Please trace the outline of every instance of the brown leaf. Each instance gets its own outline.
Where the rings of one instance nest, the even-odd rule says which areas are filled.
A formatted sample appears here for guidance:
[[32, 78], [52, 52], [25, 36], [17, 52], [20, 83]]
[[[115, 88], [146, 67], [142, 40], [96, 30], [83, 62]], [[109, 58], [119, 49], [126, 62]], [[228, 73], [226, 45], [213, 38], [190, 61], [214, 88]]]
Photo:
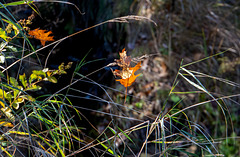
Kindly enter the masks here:
[[123, 52], [119, 52], [120, 58], [121, 59], [117, 60], [116, 61], [118, 65], [119, 66], [123, 68], [126, 68], [130, 66], [131, 61], [131, 57], [129, 56], [127, 56], [125, 48], [121, 51]]

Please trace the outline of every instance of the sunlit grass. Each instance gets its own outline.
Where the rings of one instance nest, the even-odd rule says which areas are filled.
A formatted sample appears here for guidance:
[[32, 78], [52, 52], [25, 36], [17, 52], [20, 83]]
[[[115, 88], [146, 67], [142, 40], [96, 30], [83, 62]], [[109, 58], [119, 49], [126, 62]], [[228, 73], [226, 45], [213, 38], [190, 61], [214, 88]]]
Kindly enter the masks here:
[[[9, 118], [1, 117], [1, 124], [0, 133], [1, 151], [8, 156], [14, 156], [16, 152], [22, 156], [73, 156], [88, 152], [93, 155], [129, 156], [155, 155], [160, 156], [182, 156], [186, 155], [193, 156], [222, 156], [226, 154], [236, 154], [235, 145], [240, 146], [239, 142], [234, 143], [234, 139], [239, 139], [238, 135], [234, 134], [234, 123], [238, 117], [231, 114], [232, 107], [229, 101], [233, 104], [240, 104], [233, 99], [240, 96], [237, 92], [227, 96], [223, 90], [221, 94], [209, 88], [210, 87], [204, 84], [210, 80], [214, 82], [220, 82], [228, 86], [236, 88], [240, 87], [239, 83], [215, 76], [211, 74], [191, 69], [191, 66], [206, 62], [211, 59], [221, 56], [230, 49], [208, 56], [205, 35], [202, 30], [204, 39], [203, 47], [204, 47], [205, 58], [185, 64], [181, 63], [175, 77], [175, 79], [171, 84], [171, 89], [165, 91], [162, 97], [153, 99], [163, 99], [161, 105], [161, 110], [156, 113], [145, 112], [143, 108], [147, 105], [151, 105], [154, 100], [146, 98], [141, 98], [136, 94], [140, 88], [136, 89], [129, 89], [132, 93], [136, 90], [135, 95], [126, 94], [123, 88], [113, 88], [100, 84], [89, 77], [94, 74], [109, 67], [109, 65], [99, 67], [85, 75], [81, 74], [82, 69], [85, 65], [89, 65], [99, 60], [85, 61], [88, 53], [76, 65], [69, 84], [50, 95], [42, 95], [31, 100], [27, 100], [21, 105], [19, 109], [11, 109], [11, 112], [15, 117], [15, 122]], [[24, 40], [23, 45], [17, 45], [13, 42], [5, 43], [21, 49], [22, 50], [14, 52], [22, 56], [9, 65], [1, 68], [3, 75], [20, 62], [16, 80], [18, 80], [23, 60], [36, 55], [46, 48], [53, 47], [46, 58], [43, 68], [47, 68], [48, 59], [52, 55], [53, 51], [67, 39], [102, 25], [110, 23], [129, 23], [132, 21], [145, 21], [152, 23], [156, 26], [155, 22], [149, 18], [133, 15], [114, 18], [84, 29], [63, 38], [57, 40], [45, 46], [35, 50], [33, 46], [23, 30], [17, 23], [17, 21], [7, 8], [25, 4], [25, 0], [1, 5], [9, 15], [2, 12], [0, 14], [20, 30], [20, 35]], [[5, 78], [1, 78], [1, 86], [4, 90], [15, 93], [19, 92], [24, 95], [29, 96], [28, 92], [16, 86], [10, 85], [10, 75]], [[103, 97], [76, 86], [79, 82], [92, 86], [96, 86], [104, 93]], [[95, 126], [92, 119], [85, 113], [90, 113], [98, 118], [101, 124]], [[199, 98], [196, 103], [192, 103], [189, 94]], [[0, 102], [11, 108], [11, 104], [8, 104], [3, 96]], [[38, 13], [33, 2], [29, 1], [28, 3], [34, 11]], [[207, 125], [216, 125], [216, 130], [208, 130]], [[209, 121], [205, 115], [213, 117], [211, 122], [204, 124], [204, 121]], [[185, 85], [190, 88], [181, 92], [181, 85]], [[94, 108], [97, 104], [102, 104], [99, 109]], [[221, 138], [216, 138], [215, 134], [221, 134]], [[78, 100], [79, 103], [71, 102], [72, 99]], [[169, 54], [170, 56], [171, 44], [169, 41]], [[135, 103], [134, 100], [139, 100], [138, 107]], [[233, 151], [224, 150], [225, 146]], [[73, 5], [72, 3], [66, 2], [66, 4]], [[83, 105], [81, 100], [86, 100]], [[2, 110], [1, 115], [6, 114]], [[81, 123], [84, 121], [88, 123]]]

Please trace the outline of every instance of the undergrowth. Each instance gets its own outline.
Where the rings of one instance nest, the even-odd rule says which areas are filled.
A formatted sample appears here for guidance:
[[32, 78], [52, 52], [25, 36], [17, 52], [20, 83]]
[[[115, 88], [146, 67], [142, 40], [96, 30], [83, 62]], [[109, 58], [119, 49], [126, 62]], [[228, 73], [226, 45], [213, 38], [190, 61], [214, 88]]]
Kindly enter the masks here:
[[[161, 35], [152, 33], [158, 26], [160, 21], [156, 22], [145, 16], [130, 15], [111, 19], [78, 31], [60, 39], [55, 39], [53, 32], [41, 28], [31, 29], [34, 17], [41, 15], [34, 1], [19, 1], [10, 3], [0, 3], [1, 26], [0, 30], [1, 44], [0, 69], [1, 82], [0, 97], [0, 156], [93, 156], [205, 156], [212, 156], [237, 155], [240, 144], [236, 132], [235, 123], [238, 117], [230, 112], [239, 112], [231, 110], [231, 104], [240, 104], [234, 99], [238, 97], [240, 93], [220, 94], [213, 90], [209, 89], [207, 83], [217, 82], [238, 89], [240, 84], [190, 68], [205, 62], [204, 66], [209, 66], [209, 60], [232, 51], [232, 48], [213, 54], [208, 54], [204, 31], [202, 32], [204, 56], [200, 59], [188, 63], [184, 60], [178, 64], [171, 85], [165, 90], [160, 88], [160, 82], [151, 80], [154, 76], [150, 77], [147, 69], [153, 65], [154, 70], [158, 72], [159, 64], [164, 72], [160, 75], [156, 74], [158, 79], [168, 76], [166, 67], [171, 67], [163, 62], [163, 53], [171, 57], [172, 51], [170, 40], [167, 47], [159, 48], [158, 41]], [[86, 66], [98, 61], [86, 61], [87, 55], [76, 63], [61, 63], [55, 70], [47, 67], [48, 60], [58, 46], [63, 44], [65, 40], [99, 26], [111, 23], [117, 23], [131, 26], [132, 21], [147, 24], [153, 39], [155, 53], [148, 55], [141, 51], [134, 56], [127, 56], [124, 48], [120, 54], [120, 58], [109, 64], [87, 74], [82, 74], [81, 70]], [[122, 69], [113, 71], [114, 75], [122, 78], [118, 80], [122, 85], [118, 88], [112, 88], [99, 83], [89, 77], [94, 74], [117, 65]], [[16, 19], [10, 8], [27, 4], [34, 13], [26, 19]], [[58, 78], [65, 75], [71, 75], [68, 85], [50, 94], [43, 89], [48, 84], [58, 84]], [[233, 70], [239, 63], [239, 57], [232, 62], [222, 56], [219, 74], [226, 73], [226, 68]], [[82, 89], [75, 85], [80, 82], [98, 87], [104, 94], [101, 96]], [[98, 125], [92, 124], [92, 119], [84, 113], [89, 113], [101, 120]], [[41, 51], [50, 49], [43, 64], [40, 58]], [[56, 2], [74, 6], [78, 11], [80, 15], [85, 15], [75, 5], [69, 2], [56, 1]], [[214, 125], [221, 131], [219, 136], [215, 129], [213, 133], [206, 124]], [[91, 108], [91, 104], [104, 104], [99, 108]], [[85, 99], [90, 103], [86, 105], [80, 102]], [[139, 68], [142, 74], [133, 75]], [[140, 83], [141, 81], [152, 82], [146, 85]], [[137, 63], [136, 67], [132, 67], [132, 62]], [[69, 73], [69, 69], [74, 69], [73, 74]], [[157, 3], [154, 9], [159, 9]], [[192, 99], [199, 99], [193, 103]], [[145, 48], [140, 46], [139, 51]], [[134, 81], [139, 86], [134, 85]], [[208, 119], [212, 123], [207, 123]], [[149, 94], [152, 98], [148, 98]]]

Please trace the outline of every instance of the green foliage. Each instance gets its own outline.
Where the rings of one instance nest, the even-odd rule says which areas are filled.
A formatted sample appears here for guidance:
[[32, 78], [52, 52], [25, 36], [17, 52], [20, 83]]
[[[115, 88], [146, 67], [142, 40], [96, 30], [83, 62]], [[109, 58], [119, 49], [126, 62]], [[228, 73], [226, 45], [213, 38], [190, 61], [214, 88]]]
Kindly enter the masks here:
[[[57, 79], [54, 77], [57, 75], [67, 74], [66, 70], [71, 68], [72, 62], [65, 65], [62, 63], [57, 70], [50, 70], [46, 69], [40, 70], [33, 70], [31, 75], [27, 78], [26, 74], [19, 75], [19, 80], [12, 77], [7, 77], [6, 83], [1, 80], [0, 99], [0, 125], [6, 127], [13, 127], [18, 120], [22, 113], [25, 108], [30, 111], [26, 116], [30, 119], [36, 119], [40, 121], [48, 130], [53, 129], [50, 134], [54, 142], [50, 144], [50, 141], [43, 137], [35, 129], [31, 127], [29, 129], [33, 134], [30, 133], [29, 130], [27, 132], [23, 131], [9, 131], [9, 133], [20, 135], [29, 135], [40, 138], [43, 142], [49, 145], [52, 151], [51, 153], [55, 156], [58, 151], [64, 156], [64, 147], [66, 147], [67, 143], [62, 143], [57, 140], [62, 139], [69, 142], [69, 130], [75, 129], [73, 126], [69, 126], [63, 127], [66, 123], [65, 118], [69, 116], [66, 110], [60, 111], [55, 108], [62, 106], [63, 102], [62, 100], [55, 101], [50, 101], [40, 102], [35, 98], [26, 93], [29, 91], [37, 91], [41, 90], [41, 86], [37, 85], [41, 82], [48, 81], [48, 82], [57, 83]], [[7, 146], [6, 144], [8, 140], [3, 133], [0, 137], [1, 148], [2, 150]], [[52, 117], [51, 118], [51, 113], [57, 113], [60, 121], [58, 121]], [[22, 122], [18, 123], [18, 128], [22, 128]], [[6, 149], [5, 154], [10, 154]], [[45, 148], [40, 144], [39, 142], [40, 148]], [[47, 105], [53, 105], [51, 107]], [[54, 97], [55, 100], [57, 99]], [[60, 128], [56, 127], [59, 126]], [[72, 127], [72, 129], [69, 128]], [[61, 134], [58, 133], [61, 132]]]
[[6, 42], [8, 38], [5, 31], [1, 28], [0, 29], [0, 38], [4, 39]]
[[[41, 95], [39, 99], [27, 94], [30, 93], [39, 92], [42, 88], [39, 83], [46, 81], [53, 83], [59, 82], [55, 75], [60, 75], [67, 74], [66, 70], [72, 66], [72, 62], [65, 65], [63, 63], [55, 70], [49, 70], [48, 68], [41, 70], [33, 70], [29, 76], [24, 73], [15, 77], [11, 77], [4, 71], [11, 67], [0, 67], [4, 70], [0, 74], [1, 78], [0, 101], [0, 127], [16, 127], [9, 129], [0, 136], [0, 149], [10, 156], [5, 148], [15, 144], [9, 142], [8, 136], [14, 137], [21, 136], [34, 142], [35, 147], [46, 153], [41, 156], [65, 156], [69, 150], [74, 155], [74, 148], [78, 142], [80, 148], [87, 150], [97, 145], [102, 146], [106, 153], [115, 156], [127, 156], [117, 148], [121, 145], [133, 152], [137, 151], [126, 142], [128, 141], [138, 147], [137, 141], [141, 138], [132, 138], [132, 135], [138, 137], [141, 133], [146, 139], [137, 150], [141, 149], [138, 155], [142, 156], [145, 148], [145, 156], [153, 155], [146, 151], [151, 150], [151, 144], [156, 144], [154, 149], [162, 153], [157, 156], [171, 156], [173, 151], [179, 152], [189, 156], [200, 156], [199, 149], [202, 154], [208, 153], [213, 156], [225, 154], [227, 156], [237, 156], [240, 145], [235, 133], [220, 144], [220, 149], [219, 154], [215, 146], [215, 139], [211, 139], [211, 135], [208, 135], [207, 125], [203, 126], [198, 124], [199, 120], [202, 120], [201, 113], [197, 108], [201, 105], [205, 105], [203, 113], [208, 115], [202, 118], [212, 124], [219, 123], [215, 126], [221, 126], [221, 119], [217, 123], [215, 119], [225, 118], [226, 125], [222, 125], [218, 132], [223, 132], [227, 124], [228, 107], [222, 102], [218, 96], [218, 86], [215, 86], [217, 91], [210, 91], [208, 87], [202, 79], [205, 75], [185, 67], [221, 54], [216, 54], [209, 57], [209, 47], [210, 39], [215, 33], [222, 32], [227, 35], [229, 31], [217, 31], [212, 33], [205, 30], [208, 26], [202, 28], [203, 46], [201, 48], [206, 58], [181, 66], [171, 90], [165, 90], [163, 85], [159, 88], [158, 83], [163, 80], [157, 80], [151, 90], [138, 92], [144, 98], [132, 98], [131, 94], [127, 96], [124, 104], [121, 105], [123, 94], [116, 94], [117, 103], [111, 98], [111, 94], [106, 93], [110, 101], [101, 99], [103, 104], [105, 102], [111, 107], [97, 111], [102, 114], [108, 114], [112, 117], [119, 117], [116, 119], [127, 119], [128, 123], [118, 123], [118, 120], [112, 119], [113, 126], [108, 126], [110, 134], [104, 132], [95, 139], [87, 137], [86, 141], [81, 139], [82, 136], [86, 137], [79, 126], [72, 120], [77, 115], [72, 112], [76, 112], [79, 117], [82, 113], [75, 108], [68, 99], [67, 95], [56, 94], [50, 95]], [[92, 11], [91, 16], [97, 15], [97, 21], [101, 21], [104, 19], [110, 19], [113, 14], [116, 17], [136, 8], [140, 8], [139, 13], [143, 13], [144, 16], [154, 18], [158, 16], [161, 29], [155, 29], [160, 32], [151, 32], [154, 40], [154, 44], [161, 43], [161, 45], [148, 44], [154, 47], [154, 52], [160, 51], [162, 55], [174, 57], [174, 52], [186, 52], [181, 49], [182, 45], [187, 45], [176, 40], [179, 33], [185, 30], [186, 26], [188, 31], [196, 23], [194, 18], [179, 31], [179, 29], [186, 18], [174, 21], [184, 14], [181, 10], [182, 8], [187, 13], [188, 9], [185, 5], [186, 1], [181, 1], [181, 9], [175, 8], [179, 16], [175, 16], [175, 10], [170, 8], [164, 8], [165, 4], [168, 7], [175, 7], [168, 1], [155, 1], [146, 5], [144, 1], [133, 1], [126, 0], [122, 1], [116, 1], [110, 4], [106, 1], [99, 2], [99, 7], [97, 12], [93, 9], [87, 9]], [[32, 22], [31, 19], [16, 21], [13, 16], [8, 17], [2, 12], [0, 12], [3, 27], [0, 28], [1, 48], [0, 63], [5, 63], [6, 58], [13, 58], [13, 56], [9, 56], [5, 51], [17, 52], [30, 52], [27, 48], [32, 46], [28, 40], [27, 33]], [[218, 70], [219, 75], [229, 72], [235, 72], [235, 68], [239, 65], [239, 58], [232, 60], [225, 58], [221, 58]], [[31, 7], [39, 16], [34, 1], [24, 0], [3, 4], [0, 7], [10, 13], [7, 9], [12, 6], [27, 5]], [[87, 64], [81, 61], [75, 70], [72, 81], [74, 76], [81, 76], [81, 78], [70, 83], [65, 89], [73, 90], [70, 86], [82, 79], [87, 79], [93, 72], [85, 77], [78, 73], [83, 64]], [[111, 24], [99, 29], [105, 37], [105, 41], [111, 41], [113, 37], [111, 33], [106, 35], [115, 26]], [[14, 47], [8, 44], [21, 38], [25, 40], [30, 46], [23, 44], [22, 49], [18, 47], [19, 51]], [[189, 91], [179, 92], [191, 86], [196, 90], [204, 94], [200, 95], [200, 101], [192, 103], [191, 99], [196, 98], [194, 91]], [[213, 22], [221, 18], [209, 5], [208, 10], [213, 15], [209, 16], [204, 16], [205, 20], [217, 18]], [[191, 95], [188, 100], [184, 101], [182, 96], [177, 94], [187, 94]], [[135, 31], [147, 29], [135, 27], [133, 35], [143, 34]], [[129, 17], [122, 19], [117, 17], [116, 21], [121, 22], [128, 22], [127, 18], [134, 19]], [[75, 34], [79, 33], [103, 24], [102, 23], [80, 31]], [[131, 88], [129, 92], [137, 95], [137, 89]], [[119, 124], [128, 126], [126, 130], [120, 129]], [[56, 46], [73, 34], [56, 42]], [[161, 13], [165, 18], [163, 19], [154, 12]], [[99, 97], [90, 93], [90, 99]], [[229, 47], [219, 44], [218, 49]], [[183, 80], [185, 85], [177, 88], [178, 81], [181, 86]], [[23, 53], [21, 58], [14, 57], [22, 61], [25, 57]], [[105, 92], [105, 87], [94, 82], [95, 85], [99, 85]], [[164, 14], [165, 10], [171, 11], [171, 14]], [[144, 128], [145, 132], [138, 133], [137, 131]], [[170, 37], [169, 42], [164, 39], [166, 36]], [[106, 5], [114, 9], [110, 10], [106, 9]], [[185, 37], [181, 36], [181, 41], [186, 41]], [[39, 121], [36, 123], [31, 122], [32, 119]], [[86, 109], [96, 112], [87, 106]], [[144, 97], [148, 95], [152, 97], [149, 99]], [[112, 7], [115, 3], [122, 4]], [[111, 20], [103, 23], [113, 22], [115, 20]], [[192, 52], [192, 46], [187, 48]], [[194, 117], [188, 114], [194, 112]], [[30, 53], [35, 55], [37, 50]], [[194, 5], [190, 9], [195, 11]], [[158, 100], [153, 103], [152, 98]], [[164, 31], [166, 26], [171, 27]], [[192, 150], [191, 145], [197, 148]], [[92, 8], [97, 7], [92, 3]], [[157, 72], [158, 68], [152, 67]], [[61, 2], [65, 4], [69, 4], [69, 2]], [[88, 6], [91, 2], [86, 1]], [[211, 53], [216, 52], [213, 48]], [[216, 83], [217, 78], [212, 76], [215, 80]], [[170, 45], [164, 46], [167, 42]], [[139, 7], [134, 6], [139, 3]], [[219, 21], [217, 25], [222, 25]], [[194, 42], [194, 38], [189, 38]], [[139, 83], [140, 87], [144, 83]], [[71, 31], [75, 30], [72, 26]], [[204, 102], [210, 98], [210, 101]], [[140, 38], [137, 36], [133, 39]], [[137, 40], [137, 44], [141, 40]], [[141, 121], [137, 125], [137, 121]], [[197, 34], [193, 32], [190, 34]], [[145, 67], [148, 66], [146, 62]], [[137, 100], [135, 103], [133, 99]], [[133, 122], [135, 126], [132, 127]]]
[[[59, 67], [58, 70], [50, 70], [46, 69], [40, 70], [33, 70], [32, 74], [30, 75], [29, 79], [27, 79], [25, 74], [21, 75], [19, 75], [19, 80], [14, 79], [16, 78], [10, 77], [8, 82], [11, 84], [6, 84], [2, 83], [3, 88], [1, 89], [0, 90], [0, 95], [1, 101], [0, 103], [2, 107], [1, 109], [2, 113], [4, 113], [6, 117], [14, 121], [15, 117], [12, 113], [13, 109], [18, 110], [21, 104], [27, 101], [33, 102], [36, 101], [34, 98], [26, 93], [28, 91], [37, 91], [41, 90], [41, 86], [38, 85], [38, 83], [44, 81], [48, 81], [53, 83], [57, 83], [57, 79], [53, 76], [58, 75], [60, 75], [68, 73], [65, 70], [69, 69], [73, 63], [69, 63], [65, 66], [63, 62]], [[18, 85], [20, 81], [21, 85]]]
[[240, 141], [236, 134], [237, 133], [232, 133], [232, 135], [223, 141], [220, 145], [220, 149], [221, 153], [228, 157], [234, 157], [239, 156], [240, 146]]
[[11, 3], [1, 4], [3, 6], [0, 6], [0, 8], [11, 6], [17, 6], [25, 4], [29, 4], [28, 5], [34, 2], [30, 0], [21, 0], [23, 1], [9, 2]]
[[143, 107], [144, 102], [142, 101], [138, 102], [136, 102], [135, 106], [140, 109], [144, 108]]
[[178, 103], [181, 99], [180, 97], [174, 94], [173, 93], [170, 97], [170, 98], [174, 103]]

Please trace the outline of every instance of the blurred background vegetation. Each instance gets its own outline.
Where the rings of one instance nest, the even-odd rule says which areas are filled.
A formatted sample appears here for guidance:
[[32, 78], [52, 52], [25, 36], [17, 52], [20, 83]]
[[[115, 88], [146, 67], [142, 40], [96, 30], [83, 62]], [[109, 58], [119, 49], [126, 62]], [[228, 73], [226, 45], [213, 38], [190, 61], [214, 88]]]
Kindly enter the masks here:
[[[53, 32], [55, 41], [71, 34], [113, 18], [130, 15], [137, 15], [146, 17], [156, 22], [157, 26], [147, 21], [131, 21], [127, 23], [107, 23], [74, 36], [63, 41], [55, 47], [48, 47], [39, 52], [38, 57], [32, 57], [33, 64], [25, 64], [24, 72], [42, 69], [45, 63], [47, 68], [56, 69], [63, 62], [73, 62], [73, 68], [69, 70], [67, 75], [59, 76], [57, 84], [47, 83], [43, 84], [41, 91], [32, 95], [40, 96], [44, 94], [52, 94], [65, 87], [71, 83], [74, 70], [83, 60], [90, 63], [82, 66], [78, 72], [82, 75], [86, 75], [114, 61], [118, 57], [118, 52], [125, 48], [130, 56], [137, 57], [147, 54], [151, 56], [142, 62], [141, 74], [133, 85], [128, 88], [128, 95], [124, 104], [125, 88], [115, 80], [109, 67], [93, 74], [86, 79], [80, 81], [73, 86], [72, 90], [61, 92], [67, 96], [74, 105], [80, 107], [79, 111], [83, 117], [80, 122], [77, 116], [75, 120], [82, 129], [82, 135], [86, 141], [99, 137], [106, 138], [114, 135], [111, 130], [105, 131], [109, 126], [114, 128], [119, 127], [121, 132], [145, 122], [153, 122], [159, 116], [166, 120], [166, 136], [169, 136], [169, 141], [177, 141], [182, 138], [180, 133], [176, 138], [172, 136], [186, 129], [193, 134], [187, 133], [193, 140], [197, 136], [199, 145], [192, 143], [182, 143], [172, 142], [166, 152], [161, 152], [164, 146], [156, 147], [158, 132], [150, 134], [149, 141], [156, 141], [149, 144], [141, 155], [172, 156], [198, 156], [203, 155], [222, 156], [240, 156], [240, 120], [240, 101], [239, 97], [240, 69], [240, 2], [236, 0], [119, 0], [72, 0], [64, 1], [44, 0], [42, 1], [33, 1], [32, 5], [36, 11], [27, 5], [10, 6], [6, 7], [17, 20], [26, 19], [34, 12], [35, 16], [32, 22], [31, 29], [41, 28]], [[137, 155], [148, 134], [147, 126], [136, 130], [129, 136], [125, 135], [120, 138], [123, 140], [113, 141], [123, 156], [130, 156]], [[182, 77], [178, 77], [180, 66], [190, 64], [184, 67], [190, 71], [183, 74], [193, 82], [195, 78], [189, 78], [189, 72], [194, 73], [198, 80], [208, 92], [204, 93]], [[183, 113], [174, 120], [166, 117], [184, 109]], [[206, 147], [201, 139], [199, 134], [212, 142], [212, 146]], [[32, 45], [37, 49], [41, 47], [40, 42], [36, 40], [31, 40]], [[210, 100], [218, 97], [220, 102], [210, 101], [197, 106], [196, 104]], [[12, 41], [17, 45], [22, 45], [22, 39]], [[95, 155], [103, 153], [89, 151], [87, 154]], [[204, 150], [202, 147], [213, 150], [213, 152]], [[120, 105], [114, 105], [108, 102], [113, 102]], [[1, 12], [7, 12], [2, 7]], [[3, 4], [10, 3], [3, 0]], [[109, 155], [114, 153], [107, 151]], [[102, 132], [107, 134], [103, 137]]]

